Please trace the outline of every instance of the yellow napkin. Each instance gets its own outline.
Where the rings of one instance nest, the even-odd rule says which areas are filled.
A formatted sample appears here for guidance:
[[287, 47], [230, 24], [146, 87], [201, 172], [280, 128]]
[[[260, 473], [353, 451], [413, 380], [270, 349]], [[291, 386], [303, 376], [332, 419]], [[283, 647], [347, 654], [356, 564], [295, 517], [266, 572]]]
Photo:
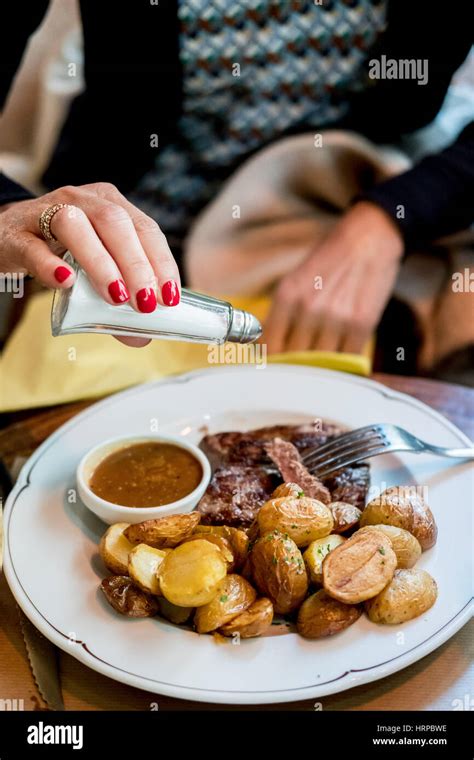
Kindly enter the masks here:
[[[107, 335], [81, 334], [52, 338], [50, 329], [51, 292], [43, 292], [31, 298], [22, 319], [11, 336], [0, 359], [0, 411], [8, 411], [53, 405], [102, 396], [132, 385], [202, 367], [217, 366], [221, 363], [234, 363], [237, 351], [219, 354], [215, 347], [187, 343], [155, 340], [144, 348], [136, 349], [125, 346]], [[371, 367], [369, 352], [364, 355], [343, 354], [331, 352], [306, 351], [272, 355], [266, 358], [268, 362], [281, 362], [324, 367], [364, 375], [369, 374]], [[252, 312], [260, 319], [264, 318], [269, 305], [268, 298], [240, 298], [231, 300], [235, 306]], [[252, 361], [252, 350], [256, 350], [253, 360], [262, 363], [263, 356], [258, 354], [258, 349], [238, 347], [243, 352], [239, 360]]]

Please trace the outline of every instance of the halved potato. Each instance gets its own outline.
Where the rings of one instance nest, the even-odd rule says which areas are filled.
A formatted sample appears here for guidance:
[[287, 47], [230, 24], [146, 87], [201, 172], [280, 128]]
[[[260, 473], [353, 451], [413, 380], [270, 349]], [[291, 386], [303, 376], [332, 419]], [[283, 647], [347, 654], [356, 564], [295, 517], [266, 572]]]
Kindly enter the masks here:
[[102, 537], [99, 546], [99, 553], [104, 563], [108, 570], [117, 575], [128, 575], [128, 559], [130, 551], [135, 547], [126, 537], [124, 533], [129, 526], [127, 522], [112, 524], [106, 531]]
[[125, 532], [126, 537], [134, 544], [140, 543], [144, 543], [155, 548], [172, 548], [178, 545], [186, 538], [191, 535], [200, 521], [201, 517], [200, 513], [196, 512], [186, 514], [177, 514], [149, 520], [129, 526]]
[[376, 597], [366, 602], [365, 608], [370, 620], [375, 623], [397, 625], [408, 621], [419, 616], [432, 607], [437, 598], [437, 584], [430, 574], [424, 570], [412, 568], [413, 569], [401, 569], [396, 571], [392, 580]]
[[297, 630], [304, 638], [315, 639], [333, 635], [343, 630], [353, 624], [360, 616], [363, 610], [358, 606], [345, 604], [329, 596], [323, 588], [316, 593], [307, 598], [303, 603], [298, 613], [297, 624]]
[[270, 600], [265, 598], [258, 599], [246, 610], [220, 628], [220, 633], [228, 637], [232, 637], [238, 635], [241, 639], [256, 637], [260, 636], [268, 630], [272, 623], [273, 619], [273, 606]]
[[300, 548], [309, 545], [313, 540], [330, 534], [334, 524], [331, 511], [328, 506], [315, 499], [304, 497], [295, 497], [287, 496], [266, 501], [258, 512], [257, 518], [260, 534], [264, 535], [276, 530], [283, 534], [287, 534]]
[[236, 574], [229, 574], [222, 580], [213, 599], [207, 604], [197, 608], [194, 619], [198, 633], [207, 633], [219, 628], [247, 609], [256, 600], [256, 593], [253, 587], [242, 577]]
[[322, 584], [322, 563], [326, 556], [334, 549], [345, 541], [345, 538], [337, 534], [330, 534], [332, 535], [317, 539], [310, 544], [303, 554], [303, 558], [305, 562], [309, 577], [311, 582]]
[[327, 555], [323, 562], [323, 582], [324, 588], [330, 596], [346, 604], [356, 604], [376, 596], [393, 577], [397, 564], [397, 558], [392, 548], [390, 540], [381, 532], [375, 530], [362, 534], [358, 532]]
[[220, 549], [214, 544], [206, 540], [196, 540], [182, 544], [168, 553], [158, 569], [158, 574], [161, 590], [164, 597], [173, 604], [184, 607], [196, 607], [204, 605], [211, 601], [217, 591], [219, 583], [227, 575], [227, 564]]
[[145, 544], [139, 544], [133, 548], [128, 557], [128, 573], [136, 586], [145, 591], [157, 595], [161, 595], [160, 585], [157, 573], [159, 567], [169, 550], [156, 549]]
[[398, 568], [410, 568], [415, 565], [422, 553], [420, 544], [413, 534], [402, 528], [390, 525], [377, 524], [375, 525], [368, 525], [358, 530], [357, 533], [362, 533], [373, 530], [377, 530], [385, 534], [389, 539], [397, 558], [397, 564]]

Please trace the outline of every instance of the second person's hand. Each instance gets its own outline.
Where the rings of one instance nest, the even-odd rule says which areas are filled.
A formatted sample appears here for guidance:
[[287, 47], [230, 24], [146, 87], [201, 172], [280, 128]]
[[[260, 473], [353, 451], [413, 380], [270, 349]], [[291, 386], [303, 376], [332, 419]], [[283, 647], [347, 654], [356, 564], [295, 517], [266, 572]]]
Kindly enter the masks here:
[[343, 351], [351, 353], [361, 352], [377, 325], [393, 290], [404, 248], [402, 236], [396, 225], [382, 209], [368, 202], [359, 202], [350, 209], [321, 244], [293, 271], [282, 278], [275, 291], [270, 312], [266, 322], [263, 337], [270, 352], [309, 350]]

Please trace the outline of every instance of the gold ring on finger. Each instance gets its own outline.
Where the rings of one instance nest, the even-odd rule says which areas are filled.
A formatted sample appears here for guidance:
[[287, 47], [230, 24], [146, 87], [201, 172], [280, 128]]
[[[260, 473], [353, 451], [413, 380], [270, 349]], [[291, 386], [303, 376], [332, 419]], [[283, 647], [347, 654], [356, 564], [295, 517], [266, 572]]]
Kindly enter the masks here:
[[46, 241], [52, 241], [57, 242], [57, 239], [51, 231], [51, 221], [56, 213], [63, 208], [73, 208], [70, 204], [58, 203], [43, 210], [39, 218], [39, 227], [41, 234]]

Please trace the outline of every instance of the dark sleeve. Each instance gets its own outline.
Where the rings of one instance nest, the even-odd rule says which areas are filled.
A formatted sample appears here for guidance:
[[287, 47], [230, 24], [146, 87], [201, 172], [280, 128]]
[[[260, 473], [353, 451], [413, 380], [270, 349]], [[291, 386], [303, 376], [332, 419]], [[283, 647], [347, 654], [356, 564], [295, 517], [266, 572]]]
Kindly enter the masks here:
[[376, 142], [390, 142], [398, 140], [401, 134], [409, 134], [432, 122], [441, 108], [453, 75], [466, 59], [472, 46], [472, 10], [470, 4], [460, 0], [450, 0], [449, 9], [444, 13], [434, 10], [432, 0], [412, 0], [408, 11], [405, 3], [395, 0], [389, 0], [387, 7], [387, 28], [371, 51], [366, 65], [368, 73], [373, 60], [420, 60], [425, 62], [427, 79], [424, 84], [419, 84], [416, 78], [391, 78], [369, 79], [369, 85], [354, 96], [344, 126], [360, 133]]
[[[10, 3], [7, 13], [6, 7], [2, 9], [2, 18], [5, 22], [5, 26], [0, 51], [0, 110], [3, 110], [10, 88], [13, 79], [20, 64], [28, 39], [38, 26], [43, 18], [49, 4], [49, 0], [35, 0], [35, 2], [19, 3]], [[24, 200], [34, 197], [30, 192], [10, 179], [0, 171], [0, 205], [16, 201]]]
[[41, 180], [48, 190], [68, 184], [80, 185], [101, 181], [113, 182], [123, 192], [129, 192], [154, 162], [157, 152], [150, 144], [151, 135], [158, 135], [160, 148], [176, 136], [176, 126], [181, 98], [181, 69], [179, 55], [179, 21], [175, 2], [160, 0], [159, 4], [134, 0], [113, 3], [113, 31], [111, 27], [110, 3], [93, 0], [80, 0], [81, 16], [84, 38], [84, 72], [86, 88], [73, 102], [49, 164]]
[[474, 122], [471, 122], [463, 131], [454, 144], [438, 154], [428, 156], [412, 169], [378, 185], [363, 195], [363, 199], [371, 201], [385, 209], [398, 225], [407, 243], [414, 244], [432, 241], [439, 237], [462, 230], [470, 226], [474, 220]]
[[2, 9], [2, 43], [0, 47], [0, 108], [3, 109], [13, 79], [19, 66], [27, 43], [30, 36], [40, 24], [49, 6], [49, 0], [34, 0], [34, 2], [18, 3], [6, 3]]
[[35, 196], [26, 189], [9, 178], [4, 174], [0, 172], [0, 206], [13, 202], [34, 198]]

